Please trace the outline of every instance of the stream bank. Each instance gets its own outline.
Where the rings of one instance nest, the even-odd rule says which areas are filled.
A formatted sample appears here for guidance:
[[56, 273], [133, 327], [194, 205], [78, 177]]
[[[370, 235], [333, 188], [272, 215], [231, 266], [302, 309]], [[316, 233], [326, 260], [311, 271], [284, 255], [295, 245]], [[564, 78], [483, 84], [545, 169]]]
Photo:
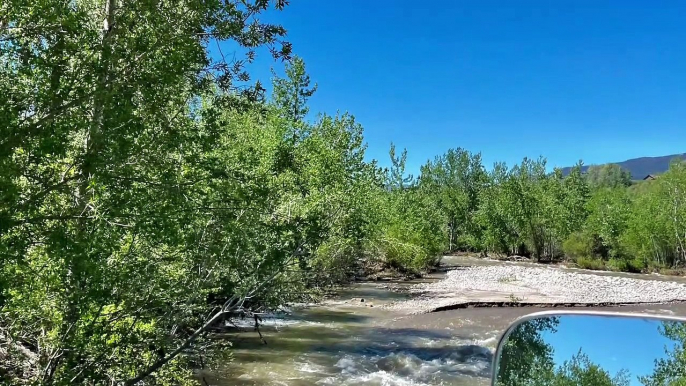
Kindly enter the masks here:
[[[524, 263], [491, 263], [452, 258], [447, 258], [445, 263], [454, 269], [446, 273], [437, 272], [413, 281], [361, 282], [341, 291], [337, 297], [315, 306], [302, 306], [265, 320], [262, 330], [266, 346], [250, 328], [232, 336], [233, 347], [231, 351], [233, 358], [218, 370], [199, 374], [209, 385], [283, 385], [294, 386], [317, 385], [399, 385], [485, 385], [489, 383], [493, 351], [500, 333], [518, 317], [540, 310], [524, 304], [514, 307], [466, 308], [435, 312], [407, 312], [418, 304], [447, 303], [455, 301], [455, 294], [462, 296], [472, 290], [472, 295], [508, 297], [513, 287], [551, 295], [544, 287], [533, 288], [523, 275], [520, 280], [504, 280], [476, 273], [504, 267], [503, 273], [522, 268], [533, 268]], [[659, 276], [585, 272], [551, 267], [550, 278], [567, 279], [566, 274], [581, 274], [583, 279], [613, 284], [644, 280], [639, 285], [675, 288], [686, 287], [684, 279]], [[636, 304], [612, 307], [614, 311], [639, 312], [686, 316], [686, 304]], [[620, 293], [607, 284], [607, 293]], [[540, 274], [536, 272], [532, 278], [540, 282]], [[452, 272], [464, 271], [464, 277]]]

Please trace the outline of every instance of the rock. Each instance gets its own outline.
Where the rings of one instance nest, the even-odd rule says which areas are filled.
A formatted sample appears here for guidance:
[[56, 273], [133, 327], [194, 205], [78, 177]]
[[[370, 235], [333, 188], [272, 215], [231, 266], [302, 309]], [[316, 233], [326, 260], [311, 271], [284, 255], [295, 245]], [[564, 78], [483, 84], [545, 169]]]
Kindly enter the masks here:
[[[439, 307], [458, 303], [465, 300], [494, 302], [499, 301], [509, 301], [511, 295], [532, 301], [539, 301], [563, 304], [567, 303], [604, 304], [631, 303], [659, 303], [675, 301], [686, 301], [686, 284], [652, 279], [647, 275], [641, 278], [612, 276], [567, 270], [551, 267], [527, 267], [507, 264], [503, 265], [471, 267], [447, 272], [445, 279], [432, 283], [424, 283], [413, 286], [410, 290], [417, 298], [396, 303], [389, 307], [414, 312], [426, 312]], [[518, 281], [507, 280], [515, 276]]]
[[363, 302], [361, 303], [365, 302], [365, 299], [364, 298], [360, 298], [360, 302]]

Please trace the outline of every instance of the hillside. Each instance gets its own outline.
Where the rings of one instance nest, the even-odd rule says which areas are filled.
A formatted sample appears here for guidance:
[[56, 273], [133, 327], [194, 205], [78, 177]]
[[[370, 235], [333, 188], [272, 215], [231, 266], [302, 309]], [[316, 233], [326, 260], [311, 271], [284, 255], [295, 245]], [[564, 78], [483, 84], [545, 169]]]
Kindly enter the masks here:
[[[686, 153], [682, 154], [677, 154], [655, 157], [644, 157], [631, 159], [620, 162], [613, 162], [630, 172], [633, 179], [636, 180], [644, 178], [647, 174], [659, 174], [668, 170], [670, 162], [675, 158], [679, 157], [686, 160]], [[571, 167], [566, 167], [561, 169], [565, 175], [569, 173]], [[586, 171], [591, 165], [584, 165], [581, 171]]]

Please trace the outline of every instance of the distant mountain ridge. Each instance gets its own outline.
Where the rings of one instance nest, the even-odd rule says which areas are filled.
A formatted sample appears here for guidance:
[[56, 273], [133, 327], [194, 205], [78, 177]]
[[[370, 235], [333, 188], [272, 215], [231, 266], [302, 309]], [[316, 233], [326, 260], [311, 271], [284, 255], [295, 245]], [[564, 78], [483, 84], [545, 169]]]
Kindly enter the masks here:
[[[686, 160], [686, 153], [654, 157], [643, 157], [631, 159], [620, 162], [610, 162], [618, 165], [631, 173], [632, 179], [639, 180], [650, 174], [653, 175], [662, 173], [668, 170], [671, 162], [674, 158], [680, 158]], [[571, 167], [564, 167], [562, 171], [565, 176], [570, 172]], [[587, 171], [589, 167], [594, 165], [584, 165], [582, 168], [582, 172]]]

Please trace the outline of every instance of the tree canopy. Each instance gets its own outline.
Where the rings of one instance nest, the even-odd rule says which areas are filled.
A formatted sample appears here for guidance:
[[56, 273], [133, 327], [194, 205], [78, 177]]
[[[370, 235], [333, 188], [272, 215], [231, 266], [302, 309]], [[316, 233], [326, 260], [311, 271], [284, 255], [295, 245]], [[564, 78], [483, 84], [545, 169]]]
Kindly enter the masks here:
[[[548, 167], [544, 158], [525, 158], [519, 165], [484, 165], [480, 154], [456, 147], [426, 163], [417, 177], [406, 172], [407, 151], [390, 146], [388, 168], [366, 159], [363, 128], [351, 113], [310, 114], [308, 100], [317, 94], [302, 58], [293, 54], [283, 26], [265, 22], [264, 12], [283, 10], [287, 0], [260, 0], [160, 2], [124, 0], [27, 1], [9, 0], [0, 3], [0, 96], [0, 201], [0, 378], [3, 383], [44, 385], [99, 384], [189, 384], [192, 369], [219, 364], [227, 353], [225, 340], [213, 339], [209, 330], [230, 320], [293, 301], [316, 300], [325, 290], [366, 270], [390, 268], [413, 273], [435, 266], [443, 252], [463, 250], [489, 255], [525, 254], [539, 260], [573, 259], [578, 265], [631, 270], [683, 267], [686, 262], [686, 164], [678, 162], [656, 180], [627, 188], [626, 176], [610, 166], [583, 177], [580, 164], [567, 176]], [[266, 53], [285, 65], [284, 77], [274, 72], [270, 94], [248, 71], [257, 55]], [[236, 56], [222, 52], [222, 47], [235, 47]]]

